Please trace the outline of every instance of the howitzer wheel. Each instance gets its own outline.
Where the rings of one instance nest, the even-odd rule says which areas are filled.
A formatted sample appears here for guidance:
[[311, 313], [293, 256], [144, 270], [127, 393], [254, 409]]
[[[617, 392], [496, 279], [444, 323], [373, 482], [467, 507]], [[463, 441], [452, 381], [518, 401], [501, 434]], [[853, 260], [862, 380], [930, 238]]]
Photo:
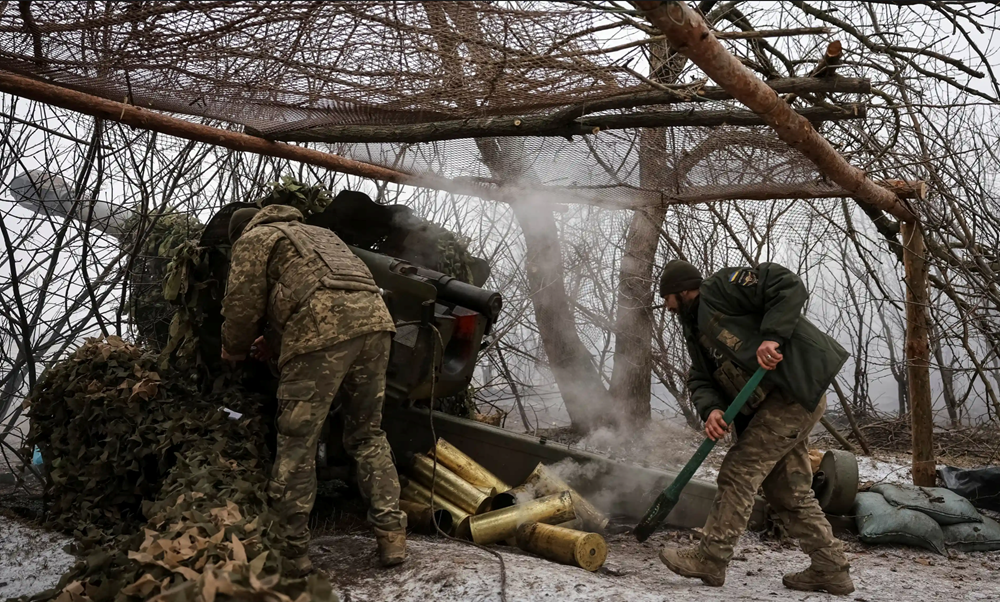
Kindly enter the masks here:
[[829, 514], [842, 515], [849, 513], [853, 507], [859, 484], [859, 472], [857, 459], [854, 454], [841, 450], [829, 450], [823, 455], [817, 475], [822, 473], [823, 477], [815, 490], [816, 497], [823, 511]]

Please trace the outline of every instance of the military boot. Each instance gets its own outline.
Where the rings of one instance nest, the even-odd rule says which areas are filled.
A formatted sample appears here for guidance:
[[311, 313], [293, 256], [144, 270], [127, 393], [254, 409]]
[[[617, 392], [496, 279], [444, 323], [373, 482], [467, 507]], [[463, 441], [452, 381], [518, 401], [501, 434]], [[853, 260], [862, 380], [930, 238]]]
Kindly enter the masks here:
[[805, 591], [823, 591], [836, 595], [847, 595], [855, 591], [854, 583], [850, 577], [848, 568], [840, 569], [820, 569], [813, 565], [801, 572], [787, 574], [783, 578], [783, 584], [790, 589]]
[[378, 528], [374, 528], [378, 547], [380, 561], [383, 567], [395, 566], [404, 562], [406, 558], [406, 549], [405, 530], [391, 531], [386, 531]]
[[285, 561], [285, 568], [284, 575], [290, 578], [295, 579], [304, 577], [310, 574], [313, 570], [313, 566], [308, 555], [305, 555], [294, 558], [290, 558]]
[[681, 576], [691, 578], [700, 578], [705, 584], [716, 587], [724, 586], [727, 564], [705, 557], [698, 548], [674, 549], [663, 548], [659, 555], [662, 562], [672, 571]]

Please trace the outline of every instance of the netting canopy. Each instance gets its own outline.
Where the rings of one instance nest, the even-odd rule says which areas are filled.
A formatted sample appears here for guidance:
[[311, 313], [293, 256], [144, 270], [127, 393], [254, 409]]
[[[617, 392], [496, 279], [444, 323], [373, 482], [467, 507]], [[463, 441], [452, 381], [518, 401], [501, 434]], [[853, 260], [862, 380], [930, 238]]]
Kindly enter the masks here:
[[[647, 397], [651, 362], [655, 397], [684, 406], [685, 353], [671, 317], [653, 313], [656, 274], [668, 259], [686, 257], [707, 271], [765, 261], [783, 262], [802, 274], [812, 293], [809, 314], [855, 354], [849, 400], [859, 411], [894, 398], [906, 376], [899, 343], [904, 329], [898, 223], [855, 203], [799, 153], [687, 59], [671, 50], [661, 30], [630, 2], [94, 2], [82, 1], [0, 3], [0, 76], [89, 94], [75, 107], [5, 88], [0, 97], [0, 122], [7, 145], [0, 156], [4, 184], [38, 170], [66, 181], [60, 205], [39, 201], [25, 209], [15, 187], [1, 200], [24, 271], [0, 275], [0, 301], [17, 306], [5, 288], [17, 283], [29, 291], [25, 323], [33, 317], [69, 333], [53, 346], [47, 336], [0, 328], [9, 373], [31, 375], [31, 358], [55, 358], [79, 333], [129, 333], [126, 291], [111, 277], [133, 272], [144, 254], [159, 255], [168, 244], [143, 245], [172, 216], [189, 231], [228, 203], [258, 199], [263, 185], [287, 174], [337, 190], [362, 189], [380, 203], [399, 203], [471, 240], [471, 252], [491, 262], [490, 287], [503, 292], [506, 304], [501, 342], [486, 351], [483, 382], [510, 382], [495, 394], [508, 400], [519, 390], [554, 396], [551, 340], [569, 344], [594, 375], [581, 399], [606, 388], [604, 400]], [[875, 180], [924, 181], [930, 193], [917, 207], [927, 231], [940, 379], [952, 397], [979, 395], [1000, 416], [1000, 397], [985, 382], [1000, 354], [996, 258], [981, 251], [999, 245], [996, 192], [996, 50], [983, 43], [1000, 15], [994, 3], [872, 3], [843, 0], [712, 2], [694, 2], [725, 49], [809, 120], [840, 156]], [[213, 136], [238, 132], [347, 157], [407, 175], [394, 179], [331, 169], [286, 155], [257, 155], [203, 138], [185, 138], [162, 128], [140, 131], [126, 119], [86, 107], [94, 96], [218, 128]], [[0, 375], [0, 411], [22, 383]], [[946, 372], [965, 357], [981, 357], [975, 372]], [[44, 278], [49, 263], [66, 272], [65, 280]], [[947, 403], [955, 423], [964, 399]], [[135, 219], [113, 220], [112, 207]], [[134, 237], [114, 238], [136, 223]], [[476, 195], [503, 203], [466, 202]], [[537, 278], [539, 263], [553, 273]], [[110, 223], [103, 237], [94, 224]]]
[[[588, 5], [563, 3], [383, 2], [354, 3], [160, 2], [156, 3], [40, 3], [23, 10], [9, 3], [0, 15], [0, 57], [5, 69], [120, 102], [231, 123], [270, 139], [328, 142], [338, 154], [404, 171], [493, 183], [500, 175], [484, 166], [474, 137], [486, 119], [491, 127], [524, 121], [527, 135], [539, 118], [584, 115], [638, 117], [651, 123], [692, 110], [707, 111], [715, 124], [725, 123], [734, 103], [703, 92], [704, 80], [681, 84], [663, 61], [654, 81], [639, 73], [648, 70], [650, 48], [665, 48], [662, 37], [650, 36], [629, 17], [609, 19], [608, 11]], [[637, 131], [613, 125], [608, 130], [596, 125], [586, 136], [528, 138], [517, 143], [523, 166], [517, 169], [519, 179], [565, 190], [593, 204], [630, 207], [660, 203], [666, 196], [726, 196], [726, 187], [811, 182], [818, 176], [810, 164], [764, 129], [673, 127], [664, 150], [676, 160], [654, 186], [640, 182], [639, 151], [646, 144]], [[432, 140], [448, 127], [450, 140]], [[422, 137], [433, 142], [392, 144]]]
[[[264, 133], [287, 132], [325, 124], [404, 124], [536, 111], [559, 106], [584, 102], [648, 88], [624, 69], [610, 65], [608, 53], [596, 47], [594, 36], [569, 34], [591, 30], [602, 13], [565, 5], [538, 10], [504, 7], [504, 3], [334, 2], [155, 2], [115, 2], [107, 3], [35, 3], [30, 8], [33, 25], [26, 28], [16, 4], [7, 4], [2, 17], [4, 38], [0, 52], [6, 67], [117, 100], [127, 99], [137, 105], [225, 120], [253, 127]], [[458, 65], [448, 65], [457, 46], [467, 47]]]

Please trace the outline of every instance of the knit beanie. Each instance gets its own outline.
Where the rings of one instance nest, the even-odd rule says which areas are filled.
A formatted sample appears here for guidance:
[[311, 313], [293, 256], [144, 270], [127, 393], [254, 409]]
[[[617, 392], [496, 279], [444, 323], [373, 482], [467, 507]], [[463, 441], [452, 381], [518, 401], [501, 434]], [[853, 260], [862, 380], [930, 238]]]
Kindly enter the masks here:
[[660, 296], [665, 297], [670, 294], [675, 294], [683, 291], [698, 289], [703, 282], [703, 278], [699, 270], [692, 264], [683, 260], [675, 259], [667, 263], [661, 276], [660, 283]]

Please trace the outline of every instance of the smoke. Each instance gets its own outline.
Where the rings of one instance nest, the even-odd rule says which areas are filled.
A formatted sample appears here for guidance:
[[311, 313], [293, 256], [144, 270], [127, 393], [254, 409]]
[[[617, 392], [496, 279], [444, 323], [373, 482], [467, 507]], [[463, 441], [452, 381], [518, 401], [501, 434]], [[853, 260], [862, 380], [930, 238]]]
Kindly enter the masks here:
[[521, 489], [515, 493], [515, 505], [521, 505], [536, 499], [537, 496], [533, 485], [529, 485]]
[[[597, 508], [610, 517], [621, 516], [635, 516], [642, 513], [664, 484], [652, 473], [628, 465], [671, 470], [676, 470], [688, 460], [702, 440], [700, 434], [681, 426], [665, 422], [655, 422], [639, 433], [623, 429], [603, 428], [594, 431], [574, 447], [607, 456], [626, 465], [618, 468], [603, 462], [583, 462], [568, 458], [547, 466], [550, 472], [563, 480]], [[517, 503], [523, 503], [534, 498], [538, 492], [528, 485], [523, 492], [517, 494]], [[723, 454], [725, 450], [718, 447], [717, 454]]]

